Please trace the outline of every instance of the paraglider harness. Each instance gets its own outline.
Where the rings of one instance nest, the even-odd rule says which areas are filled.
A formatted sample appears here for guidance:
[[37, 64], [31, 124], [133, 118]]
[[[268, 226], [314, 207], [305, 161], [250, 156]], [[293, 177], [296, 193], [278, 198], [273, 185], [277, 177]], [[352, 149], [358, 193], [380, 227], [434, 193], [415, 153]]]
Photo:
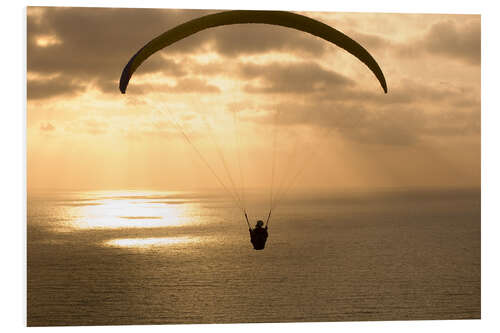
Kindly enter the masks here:
[[259, 224], [254, 228], [252, 229], [248, 220], [248, 216], [247, 215], [245, 211], [245, 216], [249, 229], [250, 234], [251, 242], [255, 250], [263, 250], [268, 236], [268, 226], [269, 218], [271, 214], [270, 210], [266, 223], [265, 227], [263, 227]]

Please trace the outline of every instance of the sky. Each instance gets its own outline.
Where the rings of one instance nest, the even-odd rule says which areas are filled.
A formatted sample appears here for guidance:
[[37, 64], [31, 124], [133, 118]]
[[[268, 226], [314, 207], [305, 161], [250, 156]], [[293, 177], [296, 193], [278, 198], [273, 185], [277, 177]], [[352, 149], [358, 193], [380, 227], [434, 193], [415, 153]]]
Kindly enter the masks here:
[[119, 93], [118, 82], [122, 69], [132, 55], [149, 40], [180, 23], [216, 11], [186, 10], [28, 7], [27, 16], [27, 189], [119, 189], [128, 188], [185, 189], [224, 186], [278, 186], [297, 176], [296, 187], [355, 188], [424, 186], [454, 187], [480, 186], [481, 176], [480, 136], [481, 84], [481, 19], [479, 15], [408, 14], [302, 12], [347, 34], [364, 46], [378, 62], [387, 80], [388, 94], [384, 94], [376, 78], [360, 61], [336, 46], [299, 31], [267, 25], [240, 25], [206, 30], [183, 40], [152, 56], [134, 74], [125, 95]]

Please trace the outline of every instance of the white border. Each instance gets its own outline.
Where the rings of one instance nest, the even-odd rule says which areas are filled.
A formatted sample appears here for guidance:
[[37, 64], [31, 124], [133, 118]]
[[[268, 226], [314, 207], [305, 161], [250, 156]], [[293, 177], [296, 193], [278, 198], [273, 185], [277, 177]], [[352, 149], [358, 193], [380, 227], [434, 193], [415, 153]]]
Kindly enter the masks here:
[[[189, 332], [196, 331], [225, 332], [241, 331], [245, 332], [278, 330], [295, 331], [311, 330], [325, 332], [335, 329], [350, 332], [360, 332], [368, 330], [372, 332], [431, 331], [439, 332], [450, 331], [454, 332], [491, 331], [500, 326], [498, 305], [500, 276], [499, 271], [499, 215], [496, 209], [500, 195], [498, 191], [500, 166], [497, 144], [500, 108], [497, 99], [500, 82], [497, 61], [500, 57], [498, 50], [499, 15], [495, 2], [486, 0], [466, 1], [368, 1], [349, 0], [345, 1], [310, 0], [304, 1], [225, 1], [213, 0], [208, 2], [185, 0], [179, 1], [136, 1], [118, 0], [112, 1], [67, 0], [63, 1], [17, 1], [2, 6], [2, 71], [8, 73], [0, 79], [2, 100], [1, 127], [1, 171], [3, 188], [1, 192], [2, 221], [2, 261], [1, 326], [7, 331], [24, 330], [26, 317], [25, 264], [25, 169], [26, 163], [25, 72], [26, 68], [25, 53], [26, 16], [25, 5], [115, 7], [247, 9], [272, 9], [326, 11], [375, 12], [450, 13], [482, 14], [482, 316], [483, 320], [441, 321], [366, 322], [328, 323], [215, 325], [124, 326], [59, 328], [63, 330], [90, 330], [118, 332], [135, 330]], [[29, 328], [35, 330], [47, 331], [55, 328]]]

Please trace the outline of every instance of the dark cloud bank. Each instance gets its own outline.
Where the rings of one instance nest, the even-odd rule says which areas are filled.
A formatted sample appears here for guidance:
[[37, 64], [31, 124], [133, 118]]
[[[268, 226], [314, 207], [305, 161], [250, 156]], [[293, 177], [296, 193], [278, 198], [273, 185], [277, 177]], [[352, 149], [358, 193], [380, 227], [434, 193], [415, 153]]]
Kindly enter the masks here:
[[[149, 58], [137, 74], [161, 72], [175, 78], [177, 84], [160, 86], [136, 85], [131, 93], [140, 94], [153, 89], [169, 93], [216, 93], [220, 90], [206, 78], [221, 72], [243, 79], [245, 91], [252, 94], [307, 95], [303, 100], [303, 105], [281, 104], [279, 108], [288, 110], [283, 120], [285, 124], [304, 123], [319, 126], [329, 126], [356, 141], [403, 145], [413, 144], [423, 135], [460, 135], [480, 132], [480, 101], [466, 93], [460, 94], [445, 88], [425, 86], [414, 81], [394, 82], [388, 95], [381, 94], [373, 77], [374, 90], [366, 91], [358, 89], [356, 81], [321, 66], [311, 60], [297, 63], [276, 63], [261, 65], [250, 63], [242, 64], [237, 71], [228, 73], [223, 63], [195, 64], [185, 56], [175, 59], [158, 56]], [[28, 17], [27, 28], [28, 72], [53, 78], [28, 80], [28, 100], [39, 100], [56, 96], [70, 96], [84, 91], [89, 86], [98, 87], [102, 92], [119, 94], [118, 81], [122, 69], [128, 60], [146, 41], [187, 20], [210, 13], [210, 11], [145, 9], [44, 8], [41, 18]], [[325, 51], [325, 43], [302, 33], [290, 33], [290, 29], [261, 25], [211, 29], [202, 32], [173, 45], [168, 51], [168, 55], [182, 55], [186, 53], [203, 52], [209, 48], [223, 57], [233, 58], [243, 54], [257, 54], [272, 51], [285, 51], [314, 59], [322, 56]], [[378, 36], [356, 34], [365, 46], [376, 49], [393, 46], [400, 56], [414, 56], [425, 53], [457, 60], [472, 66], [480, 64], [480, 20], [473, 20], [459, 27], [453, 20], [444, 20], [429, 27], [421, 39], [402, 45], [395, 45]], [[424, 111], [411, 107], [417, 98], [419, 103], [437, 104], [441, 103], [448, 109], [439, 117], [431, 121]], [[37, 37], [54, 35], [61, 43], [42, 48], [36, 44]], [[202, 71], [202, 77], [192, 78], [187, 67]], [[371, 110], [354, 105], [355, 101], [370, 102]], [[456, 111], [461, 105], [469, 105], [473, 112]], [[94, 133], [100, 133], [106, 129], [101, 126]], [[302, 112], [305, 106], [309, 112]], [[41, 130], [51, 131], [49, 127]]]

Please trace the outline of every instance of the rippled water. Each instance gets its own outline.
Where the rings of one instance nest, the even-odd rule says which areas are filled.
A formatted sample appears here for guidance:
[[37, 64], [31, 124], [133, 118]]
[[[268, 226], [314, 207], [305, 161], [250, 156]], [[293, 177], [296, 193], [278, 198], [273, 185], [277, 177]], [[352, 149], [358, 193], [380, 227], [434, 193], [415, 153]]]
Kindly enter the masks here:
[[[28, 196], [28, 326], [62, 325], [88, 325], [331, 321], [480, 318], [480, 190], [394, 190], [373, 192], [311, 193], [296, 197], [283, 204], [271, 221], [268, 243], [264, 251], [254, 251], [251, 246], [246, 225], [231, 203], [213, 193], [124, 191], [120, 192], [69, 192], [33, 193]], [[265, 202], [254, 201], [250, 210], [263, 218], [267, 212]]]

